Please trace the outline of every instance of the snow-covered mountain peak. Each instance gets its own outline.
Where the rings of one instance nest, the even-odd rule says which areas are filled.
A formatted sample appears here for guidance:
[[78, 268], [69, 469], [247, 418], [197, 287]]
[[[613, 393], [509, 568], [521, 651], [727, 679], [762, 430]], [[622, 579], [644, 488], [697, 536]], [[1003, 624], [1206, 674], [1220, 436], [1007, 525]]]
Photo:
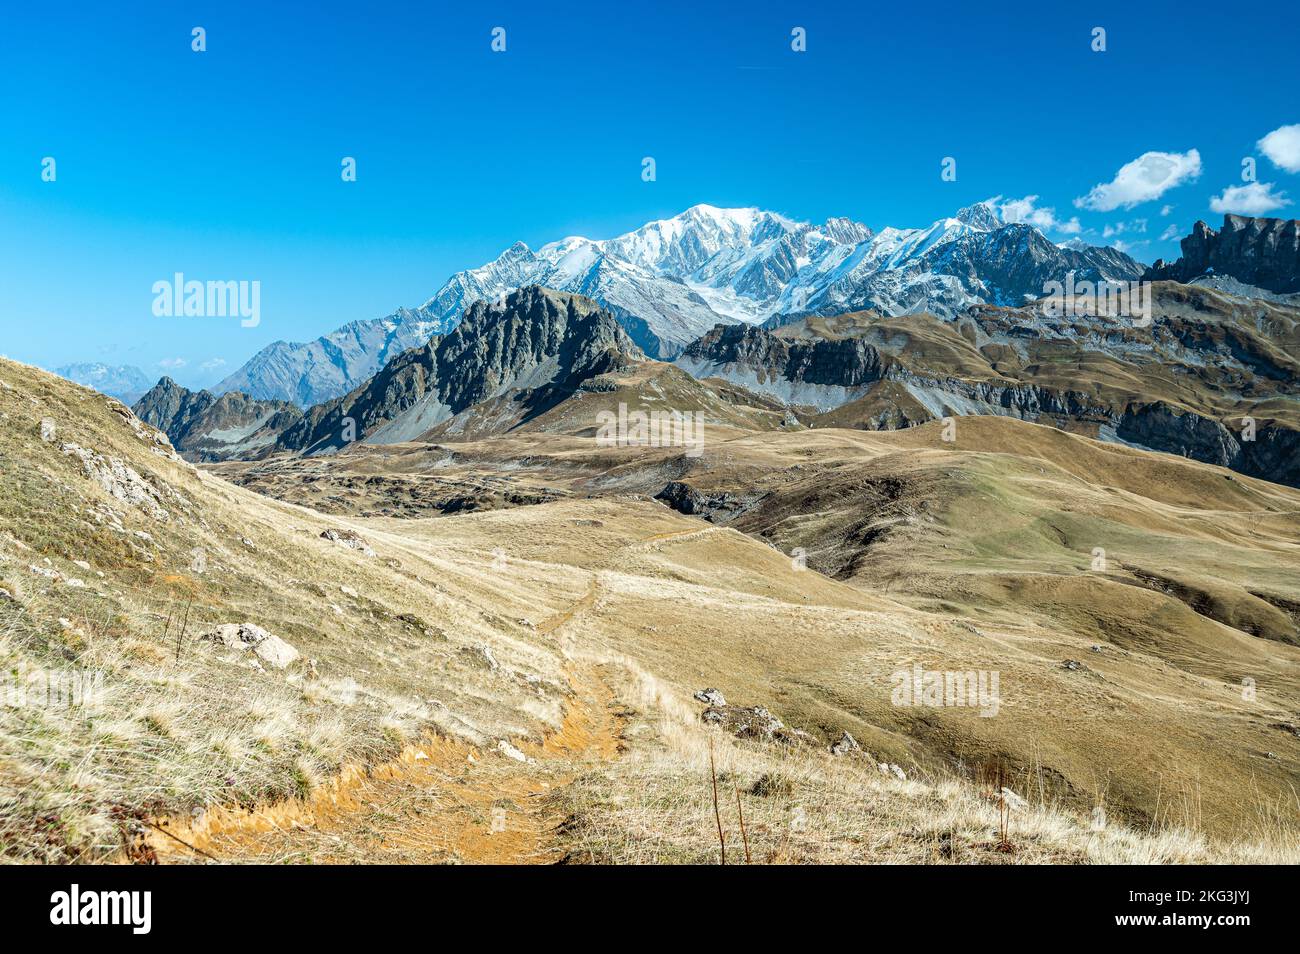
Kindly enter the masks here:
[[995, 206], [995, 200], [989, 199], [959, 210], [955, 217], [958, 221], [982, 230], [992, 230], [1000, 228], [1003, 224]]
[[[808, 312], [865, 307], [895, 313], [926, 308], [944, 316], [975, 302], [1019, 303], [1041, 289], [1022, 285], [1037, 271], [1007, 272], [1015, 277], [993, 285], [979, 278], [980, 256], [1003, 258], [1012, 253], [1036, 258], [1035, 268], [1054, 267], [1037, 261], [1045, 253], [1026, 238], [1033, 226], [1002, 224], [994, 200], [989, 198], [922, 228], [872, 230], [851, 218], [833, 217], [818, 225], [755, 207], [729, 208], [700, 204], [610, 239], [596, 240], [576, 236], [549, 243], [533, 253], [519, 242], [493, 263], [455, 275], [422, 309], [428, 319], [450, 327], [474, 298], [492, 299], [529, 282], [590, 295], [624, 317], [636, 342], [652, 356], [668, 357], [716, 323], [760, 323]], [[1056, 249], [1061, 258], [1091, 252]], [[1119, 262], [1120, 278], [1137, 269]], [[1105, 266], [1113, 272], [1118, 260], [1106, 258]]]

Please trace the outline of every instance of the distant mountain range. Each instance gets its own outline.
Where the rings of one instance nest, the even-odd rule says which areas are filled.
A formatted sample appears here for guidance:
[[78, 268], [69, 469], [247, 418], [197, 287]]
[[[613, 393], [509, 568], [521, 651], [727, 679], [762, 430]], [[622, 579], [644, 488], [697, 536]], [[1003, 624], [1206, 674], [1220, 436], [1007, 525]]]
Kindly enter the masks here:
[[73, 363], [56, 368], [54, 373], [76, 383], [91, 387], [102, 393], [119, 399], [129, 404], [135, 402], [150, 388], [151, 380], [137, 367], [129, 365], [112, 366], [102, 363]]
[[[354, 441], [376, 444], [458, 439], [538, 426], [584, 435], [593, 408], [616, 391], [632, 402], [708, 412], [715, 421], [757, 426], [892, 429], [950, 416], [998, 414], [1051, 424], [1111, 441], [1175, 453], [1300, 487], [1300, 295], [1249, 286], [1225, 270], [1185, 282], [1159, 281], [1151, 288], [1149, 318], [1139, 321], [1055, 312], [1041, 304], [969, 304], [956, 314], [859, 310], [793, 318], [779, 311], [764, 322], [717, 322], [665, 364], [639, 349], [620, 312], [582, 295], [529, 285], [496, 301], [474, 301], [454, 328], [400, 354], [347, 393], [301, 411], [293, 402], [187, 391], [165, 378], [135, 406], [140, 417], [163, 430], [190, 459], [213, 460], [338, 452]], [[1276, 249], [1295, 228], [1234, 223], [1234, 257], [1209, 253], [1247, 277], [1288, 289], [1296, 275], [1288, 259], [1261, 269], [1261, 249]], [[967, 230], [959, 217], [956, 237], [940, 243], [944, 262], [970, 261], [969, 249], [1012, 251], [1017, 267], [1031, 273], [1043, 265], [1034, 231], [1019, 233], [1025, 244], [1008, 247], [1007, 228]], [[1008, 276], [989, 266], [998, 256], [984, 253], [985, 276]], [[836, 232], [855, 235], [850, 223], [838, 223]], [[1200, 248], [1194, 235], [1184, 252]]]
[[704, 413], [712, 423], [753, 429], [816, 427], [895, 429], [946, 417], [997, 414], [1047, 424], [1102, 439], [1177, 454], [1300, 487], [1300, 307], [1267, 299], [1238, 297], [1207, 286], [1160, 282], [1153, 287], [1150, 325], [1083, 316], [1045, 314], [1040, 308], [975, 305], [952, 321], [921, 313], [890, 317], [870, 311], [807, 317], [777, 328], [719, 324], [684, 350], [673, 365], [646, 358], [611, 312], [585, 297], [529, 286], [497, 303], [476, 302], [454, 330], [400, 356], [353, 392], [301, 412], [291, 403], [187, 391], [165, 378], [134, 408], [142, 419], [164, 430], [187, 458], [209, 460], [337, 453], [351, 444], [457, 441], [533, 427], [590, 437], [596, 408], [625, 405]]
[[290, 401], [304, 407], [345, 393], [369, 378], [390, 360], [406, 350], [424, 345], [433, 333], [445, 330], [444, 324], [428, 321], [412, 310], [400, 309], [386, 318], [353, 322], [308, 343], [277, 342], [265, 348], [211, 390], [218, 394], [237, 390], [257, 399]]
[[354, 323], [306, 344], [279, 342], [269, 346], [212, 390], [217, 394], [237, 389], [255, 398], [288, 400], [305, 407], [349, 392], [401, 352], [451, 330], [474, 301], [496, 301], [522, 286], [535, 285], [585, 295], [609, 310], [648, 356], [669, 360], [716, 324], [780, 323], [805, 314], [829, 314], [869, 308], [890, 315], [923, 310], [947, 318], [976, 303], [1017, 305], [1042, 296], [1044, 283], [1074, 270], [1079, 280], [1133, 280], [1144, 267], [1116, 249], [1058, 246], [1027, 224], [1001, 222], [991, 201], [966, 208], [925, 228], [872, 230], [845, 217], [814, 225], [755, 208], [724, 209], [701, 205], [609, 240], [567, 238], [532, 250], [517, 242], [491, 263], [453, 275], [432, 298], [416, 309], [402, 309], [385, 318]]

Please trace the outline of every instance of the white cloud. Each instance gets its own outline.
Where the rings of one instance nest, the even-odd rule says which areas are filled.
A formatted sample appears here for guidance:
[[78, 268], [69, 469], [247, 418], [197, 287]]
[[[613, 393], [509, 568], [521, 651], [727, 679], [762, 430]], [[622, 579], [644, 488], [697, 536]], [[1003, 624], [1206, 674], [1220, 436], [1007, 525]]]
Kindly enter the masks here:
[[1171, 224], [1161, 233], [1160, 238], [1161, 241], [1167, 241], [1177, 239], [1181, 236], [1181, 231], [1178, 226]]
[[1121, 167], [1112, 182], [1095, 185], [1087, 195], [1073, 200], [1076, 207], [1105, 212], [1122, 207], [1127, 209], [1158, 198], [1171, 188], [1199, 177], [1201, 170], [1201, 158], [1196, 148], [1183, 153], [1148, 152]]
[[1266, 135], [1257, 142], [1257, 146], [1274, 165], [1288, 172], [1295, 173], [1300, 172], [1300, 124], [1279, 127]]
[[204, 371], [213, 371], [221, 368], [225, 366], [227, 362], [223, 358], [217, 357], [204, 362], [200, 365], [200, 369]]
[[182, 368], [186, 366], [188, 362], [183, 358], [177, 357], [163, 359], [158, 362], [158, 366], [169, 370], [173, 370]]
[[1000, 204], [998, 208], [1002, 221], [1009, 223], [1027, 223], [1042, 231], [1052, 230], [1065, 234], [1077, 234], [1082, 230], [1077, 216], [1066, 221], [1059, 220], [1056, 216], [1054, 207], [1035, 208], [1035, 204], [1039, 198], [1037, 194], [1018, 199], [1010, 199]]
[[1134, 251], [1150, 244], [1145, 240], [1131, 243], [1116, 239], [1110, 246], [1123, 253], [1131, 255]]
[[1258, 216], [1290, 204], [1285, 192], [1274, 192], [1272, 183], [1255, 183], [1226, 187], [1221, 195], [1211, 197], [1209, 205], [1211, 211], [1218, 213], [1231, 213], [1249, 216]]
[[1111, 224], [1106, 224], [1103, 229], [1103, 237], [1108, 238], [1118, 235], [1128, 233], [1146, 233], [1149, 220], [1142, 218], [1127, 222], [1122, 222]]
[[1161, 207], [1160, 214], [1162, 217], [1166, 217], [1172, 213], [1174, 206], [1170, 204], [1167, 204]]

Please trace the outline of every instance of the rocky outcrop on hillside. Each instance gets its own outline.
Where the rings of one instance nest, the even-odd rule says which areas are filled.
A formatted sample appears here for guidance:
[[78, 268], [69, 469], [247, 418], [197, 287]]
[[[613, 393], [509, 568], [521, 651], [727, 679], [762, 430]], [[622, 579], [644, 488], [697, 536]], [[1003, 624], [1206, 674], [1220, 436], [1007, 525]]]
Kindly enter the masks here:
[[528, 285], [498, 304], [474, 303], [456, 329], [398, 357], [363, 386], [339, 399], [311, 408], [302, 420], [283, 434], [278, 444], [284, 449], [318, 453], [335, 451], [356, 440], [390, 444], [413, 439], [476, 403], [514, 394], [520, 419], [540, 413], [574, 392], [586, 379], [617, 370], [644, 358], [613, 315], [588, 298]]
[[132, 410], [140, 419], [165, 433], [184, 458], [198, 462], [208, 462], [255, 457], [273, 447], [278, 435], [301, 418], [301, 412], [290, 402], [257, 400], [239, 392], [230, 392], [217, 396], [205, 390], [192, 391], [179, 385], [169, 377], [164, 377], [137, 402]]
[[1247, 285], [1282, 294], [1300, 292], [1300, 221], [1226, 214], [1222, 229], [1216, 231], [1203, 221], [1196, 222], [1190, 235], [1181, 240], [1182, 257], [1172, 264], [1158, 259], [1144, 277], [1148, 280], [1168, 280], [1187, 282], [1208, 274], [1227, 276]]
[[855, 387], [879, 379], [893, 362], [875, 347], [860, 339], [848, 337], [835, 339], [790, 340], [776, 336], [764, 329], [751, 326], [720, 325], [687, 347], [683, 355], [688, 364], [693, 358], [764, 369], [785, 380], [842, 387]]

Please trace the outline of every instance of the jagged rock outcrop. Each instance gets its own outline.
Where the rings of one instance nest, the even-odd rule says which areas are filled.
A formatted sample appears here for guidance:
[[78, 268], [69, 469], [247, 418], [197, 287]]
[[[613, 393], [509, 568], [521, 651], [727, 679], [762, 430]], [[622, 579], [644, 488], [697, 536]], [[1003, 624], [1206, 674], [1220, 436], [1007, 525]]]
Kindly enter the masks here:
[[474, 303], [456, 329], [396, 358], [370, 381], [342, 398], [311, 408], [300, 422], [280, 436], [280, 448], [318, 453], [335, 451], [356, 440], [387, 444], [410, 440], [475, 404], [508, 395], [514, 396], [516, 413], [521, 420], [542, 412], [570, 395], [587, 379], [626, 367], [644, 357], [611, 313], [584, 297], [530, 285], [508, 296], [502, 304]]
[[216, 461], [254, 457], [273, 447], [278, 435], [302, 417], [301, 412], [290, 402], [257, 400], [239, 392], [230, 392], [217, 396], [205, 390], [192, 391], [179, 385], [169, 377], [164, 377], [137, 402], [133, 409], [137, 417], [165, 433], [182, 456], [193, 461]]
[[767, 382], [781, 380], [796, 383], [852, 389], [880, 379], [893, 362], [872, 345], [861, 339], [850, 337], [803, 340], [778, 337], [765, 329], [751, 326], [719, 325], [686, 348], [677, 364], [689, 370], [707, 363], [752, 368], [761, 379]]
[[1168, 280], [1187, 282], [1210, 273], [1229, 276], [1247, 285], [1283, 294], [1300, 292], [1300, 221], [1226, 214], [1222, 229], [1215, 231], [1203, 221], [1196, 222], [1190, 235], [1181, 240], [1182, 258], [1171, 264], [1158, 259], [1144, 276], [1145, 280]]

